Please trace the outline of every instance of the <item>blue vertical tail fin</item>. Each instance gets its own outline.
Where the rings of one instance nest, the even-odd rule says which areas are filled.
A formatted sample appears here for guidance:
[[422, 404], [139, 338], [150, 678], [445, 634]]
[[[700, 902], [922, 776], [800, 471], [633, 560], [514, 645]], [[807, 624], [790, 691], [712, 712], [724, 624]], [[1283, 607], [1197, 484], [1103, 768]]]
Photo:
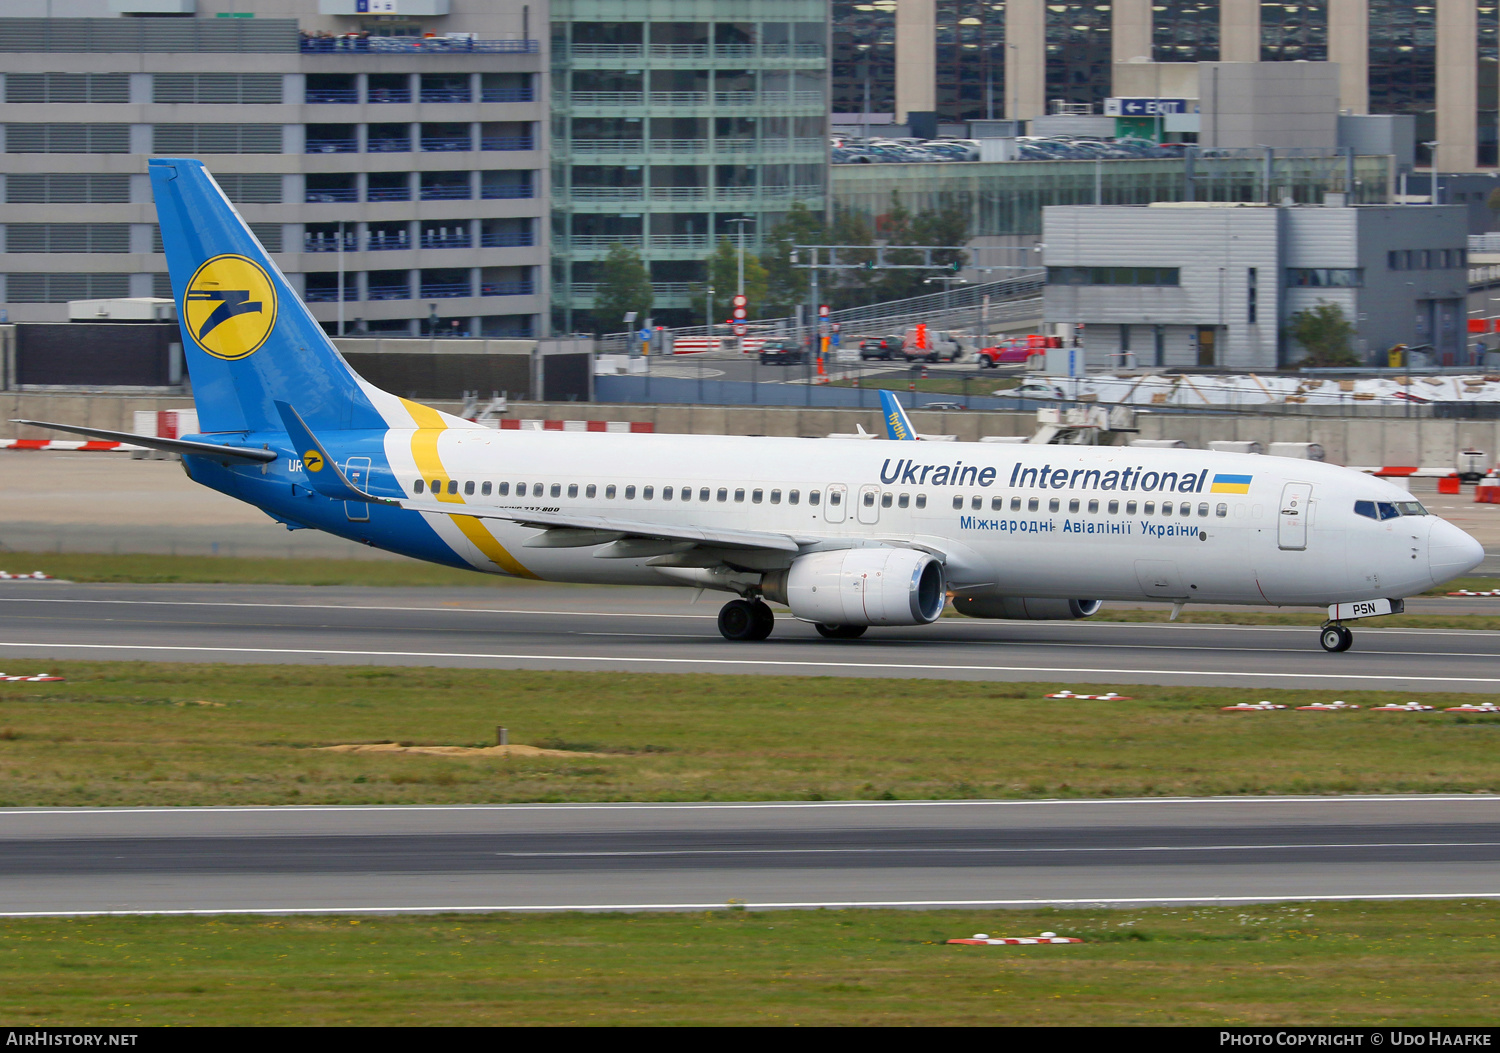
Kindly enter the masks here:
[[380, 429], [386, 426], [359, 380], [203, 165], [196, 159], [152, 158], [148, 168], [202, 432], [281, 431], [284, 426], [275, 402], [294, 403], [309, 426], [325, 430]]
[[898, 440], [915, 440], [917, 435], [894, 392], [887, 390], [880, 390], [887, 439]]

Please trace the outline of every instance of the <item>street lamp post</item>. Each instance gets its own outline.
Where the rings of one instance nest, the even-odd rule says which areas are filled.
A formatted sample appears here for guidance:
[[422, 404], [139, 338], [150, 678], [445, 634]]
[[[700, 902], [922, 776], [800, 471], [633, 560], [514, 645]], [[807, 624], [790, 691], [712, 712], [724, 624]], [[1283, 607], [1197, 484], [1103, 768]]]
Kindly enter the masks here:
[[[755, 222], [754, 218], [744, 216], [727, 220], [726, 223], [737, 226], [738, 239], [737, 297], [743, 298], [745, 294], [744, 276], [745, 272], [745, 261], [744, 234], [745, 224]], [[737, 340], [739, 350], [743, 351], [743, 337]], [[741, 299], [737, 299], [736, 304], [746, 302]]]

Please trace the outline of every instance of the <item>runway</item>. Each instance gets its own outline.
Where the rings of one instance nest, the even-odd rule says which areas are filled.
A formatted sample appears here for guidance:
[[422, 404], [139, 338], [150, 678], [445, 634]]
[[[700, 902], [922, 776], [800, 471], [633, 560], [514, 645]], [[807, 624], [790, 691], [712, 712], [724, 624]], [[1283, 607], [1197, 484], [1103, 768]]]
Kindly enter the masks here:
[[[923, 627], [874, 629], [859, 641], [825, 641], [808, 625], [782, 615], [769, 642], [727, 643], [714, 627], [720, 596], [694, 604], [691, 590], [522, 585], [452, 590], [235, 586], [63, 585], [0, 583], [0, 670], [46, 659], [122, 659], [200, 662], [340, 664], [926, 678], [993, 681], [1055, 681], [1064, 686], [1093, 683], [1184, 684], [1483, 692], [1500, 691], [1500, 632], [1355, 628], [1355, 649], [1335, 656], [1321, 651], [1312, 627], [1056, 622], [989, 622], [956, 617]], [[1500, 611], [1498, 600], [1429, 598], [1410, 601], [1412, 613]]]
[[149, 809], [0, 809], [0, 916], [116, 912], [411, 912], [447, 910], [708, 909], [740, 902], [749, 908], [1112, 905], [1317, 899], [1500, 896], [1500, 797], [1251, 798], [1012, 802], [902, 802]]

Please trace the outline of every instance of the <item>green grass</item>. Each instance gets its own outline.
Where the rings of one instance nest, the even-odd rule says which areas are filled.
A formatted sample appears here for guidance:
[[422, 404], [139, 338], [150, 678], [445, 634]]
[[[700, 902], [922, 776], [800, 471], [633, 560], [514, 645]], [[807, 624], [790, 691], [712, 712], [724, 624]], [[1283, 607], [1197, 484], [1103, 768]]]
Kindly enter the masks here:
[[[1500, 744], [1500, 717], [1424, 714], [1221, 713], [1219, 706], [1261, 699], [1292, 703], [1339, 698], [1367, 706], [1409, 695], [1327, 689], [1296, 691], [1114, 685], [1131, 702], [1066, 702], [1041, 697], [1066, 683], [1024, 684], [905, 680], [293, 666], [63, 662], [50, 665], [69, 679], [57, 684], [0, 683], [0, 806], [207, 805], [546, 801], [1011, 798], [1297, 793], [1474, 792], [1500, 789], [1493, 757]], [[329, 754], [311, 747], [379, 741], [451, 745], [489, 745], [499, 723], [509, 727], [512, 742], [606, 755], [579, 758]], [[1436, 693], [1420, 696], [1428, 705], [1454, 705], [1473, 696]], [[7, 661], [8, 672], [27, 672], [49, 663]]]
[[[1490, 901], [1358, 903], [1106, 911], [846, 911], [341, 917], [105, 918], [0, 922], [0, 1016], [13, 1026], [598, 1024], [925, 1025], [1493, 1025], [1500, 996], [1487, 979], [1500, 967], [1500, 905]], [[968, 947], [942, 942], [979, 931], [999, 936], [1045, 931], [1085, 937], [1082, 946]]]

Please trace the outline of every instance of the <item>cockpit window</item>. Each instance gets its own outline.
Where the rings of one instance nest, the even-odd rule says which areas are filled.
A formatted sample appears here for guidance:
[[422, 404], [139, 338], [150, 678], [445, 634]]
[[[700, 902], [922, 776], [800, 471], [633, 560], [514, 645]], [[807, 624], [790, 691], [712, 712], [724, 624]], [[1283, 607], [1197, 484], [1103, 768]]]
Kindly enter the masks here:
[[1428, 515], [1428, 511], [1417, 501], [1391, 502], [1356, 501], [1354, 507], [1355, 514], [1376, 520], [1387, 520], [1409, 515], [1415, 516]]

